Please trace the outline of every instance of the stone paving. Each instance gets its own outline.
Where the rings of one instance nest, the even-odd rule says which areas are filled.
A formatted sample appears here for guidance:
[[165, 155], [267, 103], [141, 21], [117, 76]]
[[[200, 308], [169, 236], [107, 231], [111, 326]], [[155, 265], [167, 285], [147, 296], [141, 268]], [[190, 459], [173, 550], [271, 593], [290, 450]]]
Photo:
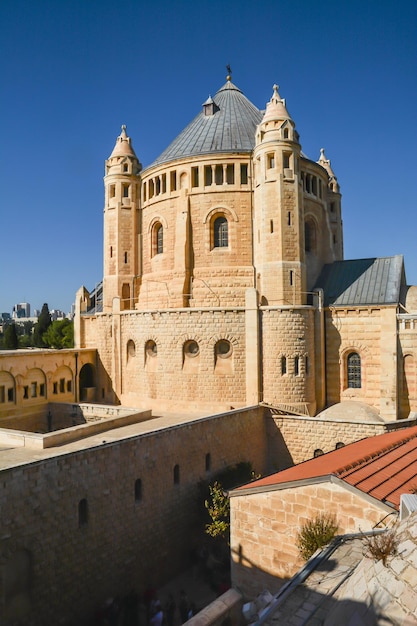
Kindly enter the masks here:
[[417, 513], [414, 513], [393, 528], [397, 542], [396, 552], [388, 557], [385, 564], [380, 560], [376, 560], [371, 556], [366, 538], [358, 536], [344, 539], [321, 565], [314, 569], [303, 583], [296, 586], [281, 602], [276, 601], [276, 609], [264, 623], [274, 626], [280, 624], [288, 626], [337, 626], [417, 626]]

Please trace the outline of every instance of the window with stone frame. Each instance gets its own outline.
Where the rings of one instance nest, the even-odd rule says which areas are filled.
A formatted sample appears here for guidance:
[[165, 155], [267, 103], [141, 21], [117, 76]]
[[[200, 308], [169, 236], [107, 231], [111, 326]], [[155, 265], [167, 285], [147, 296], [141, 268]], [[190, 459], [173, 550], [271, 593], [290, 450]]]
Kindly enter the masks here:
[[163, 227], [160, 222], [156, 222], [153, 226], [152, 231], [152, 257], [163, 253], [164, 243], [164, 238]]
[[213, 224], [213, 248], [227, 248], [229, 244], [228, 222], [226, 217], [222, 215], [215, 218]]
[[347, 388], [361, 388], [362, 384], [361, 377], [362, 376], [361, 369], [361, 360], [360, 355], [356, 352], [352, 352], [348, 354], [346, 362], [347, 374]]

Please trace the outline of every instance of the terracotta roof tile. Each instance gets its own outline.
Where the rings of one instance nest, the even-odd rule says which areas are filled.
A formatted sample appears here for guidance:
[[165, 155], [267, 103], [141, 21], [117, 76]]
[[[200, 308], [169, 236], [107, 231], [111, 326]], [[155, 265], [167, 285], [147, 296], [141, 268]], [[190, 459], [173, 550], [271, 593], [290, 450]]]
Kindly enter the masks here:
[[295, 466], [245, 485], [235, 490], [235, 494], [242, 490], [285, 484], [289, 482], [317, 478], [328, 475], [334, 475], [363, 492], [399, 508], [400, 497], [401, 493], [410, 493], [412, 487], [417, 485], [417, 426], [414, 426], [359, 441], [316, 458], [306, 461]]

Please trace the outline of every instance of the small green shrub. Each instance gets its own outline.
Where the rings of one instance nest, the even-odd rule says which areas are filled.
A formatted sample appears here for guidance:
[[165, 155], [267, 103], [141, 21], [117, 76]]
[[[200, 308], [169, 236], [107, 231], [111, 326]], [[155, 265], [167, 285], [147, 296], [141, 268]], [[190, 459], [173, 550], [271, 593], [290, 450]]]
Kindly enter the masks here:
[[338, 524], [334, 515], [326, 513], [319, 513], [312, 519], [308, 519], [297, 534], [297, 547], [302, 558], [307, 561], [313, 555], [317, 549], [322, 548], [330, 542], [336, 534], [338, 530]]

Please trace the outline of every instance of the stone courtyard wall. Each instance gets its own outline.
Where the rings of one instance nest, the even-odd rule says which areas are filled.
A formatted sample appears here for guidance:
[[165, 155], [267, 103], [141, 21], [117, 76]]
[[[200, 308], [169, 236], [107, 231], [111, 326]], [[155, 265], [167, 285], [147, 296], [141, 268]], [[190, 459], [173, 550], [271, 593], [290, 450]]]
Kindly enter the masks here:
[[15, 580], [0, 597], [0, 624], [17, 625], [18, 606], [25, 607], [24, 626], [37, 626], [43, 624], [84, 625], [95, 609], [109, 597], [128, 592], [132, 587], [141, 592], [149, 584], [159, 586], [187, 566], [193, 546], [192, 541], [202, 526], [201, 512], [204, 508], [199, 488], [199, 481], [208, 480], [221, 470], [240, 461], [250, 461], [256, 472], [265, 472], [266, 441], [263, 412], [256, 408], [196, 420], [140, 436], [105, 443], [89, 449], [55, 449], [56, 455], [50, 458], [51, 452], [39, 452], [41, 458], [34, 462], [6, 467], [0, 473], [1, 490], [0, 495], [1, 525], [0, 566], [4, 580]]
[[[337, 444], [347, 444], [386, 432], [387, 427], [385, 423], [342, 421], [331, 421], [327, 419], [313, 418], [284, 415], [273, 415], [269, 409], [264, 409], [267, 417], [268, 447], [268, 466], [271, 472], [281, 470], [314, 457], [315, 450], [320, 450], [324, 453], [334, 450]], [[409, 425], [409, 422], [395, 422], [396, 426]]]

